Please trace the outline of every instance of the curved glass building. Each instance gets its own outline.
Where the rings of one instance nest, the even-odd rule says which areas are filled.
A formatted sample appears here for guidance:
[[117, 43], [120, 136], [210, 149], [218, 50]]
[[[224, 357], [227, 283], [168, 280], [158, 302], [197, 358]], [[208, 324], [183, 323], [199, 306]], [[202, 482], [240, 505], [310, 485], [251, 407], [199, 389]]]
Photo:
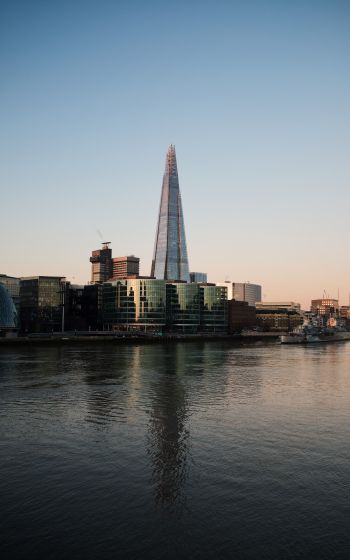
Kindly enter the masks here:
[[168, 329], [174, 332], [191, 333], [197, 333], [200, 325], [200, 303], [201, 299], [200, 294], [200, 286], [196, 283], [167, 283], [166, 287], [167, 297], [167, 319]]
[[117, 329], [152, 331], [161, 331], [165, 325], [166, 321], [166, 283], [162, 280], [142, 278], [136, 279], [123, 279], [110, 282], [103, 284], [103, 322], [105, 330], [119, 330]]
[[0, 332], [15, 330], [17, 327], [17, 314], [15, 306], [11, 297], [6, 288], [0, 283]]
[[161, 199], [155, 245], [154, 254], [152, 262], [151, 276], [160, 279], [177, 281], [178, 280], [189, 282], [190, 278], [182, 206], [177, 167], [175, 148], [172, 144], [168, 150], [166, 157], [166, 162], [163, 180]]

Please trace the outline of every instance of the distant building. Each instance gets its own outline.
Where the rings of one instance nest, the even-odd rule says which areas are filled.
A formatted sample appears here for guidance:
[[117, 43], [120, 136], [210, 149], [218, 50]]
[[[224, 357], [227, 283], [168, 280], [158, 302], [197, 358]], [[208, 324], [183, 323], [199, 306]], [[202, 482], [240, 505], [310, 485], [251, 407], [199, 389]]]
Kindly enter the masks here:
[[16, 308], [7, 288], [0, 282], [0, 336], [7, 336], [16, 333], [17, 329], [17, 313]]
[[140, 259], [132, 255], [130, 256], [120, 257], [116, 257], [112, 259], [113, 264], [112, 267], [112, 278], [115, 279], [121, 278], [125, 278], [129, 276], [139, 276], [139, 267]]
[[350, 306], [341, 306], [339, 311], [339, 315], [340, 317], [347, 327], [348, 329], [350, 326]]
[[233, 293], [232, 282], [230, 281], [227, 281], [223, 282], [217, 282], [216, 284], [217, 286], [226, 288], [227, 292], [227, 297], [228, 301], [232, 299]]
[[262, 289], [261, 285], [254, 284], [248, 283], [250, 282], [244, 283], [240, 283], [232, 282], [232, 299], [239, 301], [243, 301], [247, 302], [251, 306], [255, 306], [256, 302], [260, 302], [262, 298]]
[[248, 302], [242, 301], [231, 300], [228, 301], [228, 330], [229, 334], [240, 332], [244, 329], [248, 329], [257, 326], [256, 315], [256, 311], [255, 307], [248, 305]]
[[301, 313], [301, 308], [300, 304], [292, 301], [282, 302], [261, 302], [261, 301], [256, 303], [256, 310], [259, 311], [267, 310], [272, 311], [277, 311], [284, 310], [290, 312], [294, 312]]
[[339, 310], [339, 314], [340, 318], [347, 319], [349, 319], [350, 321], [350, 306], [341, 306]]
[[257, 325], [261, 327], [263, 330], [270, 331], [280, 331], [287, 332], [292, 330], [297, 326], [303, 323], [304, 318], [301, 309], [300, 304], [293, 302], [256, 302], [256, 311]]
[[207, 283], [207, 273], [199, 272], [191, 272], [190, 275], [190, 282], [193, 283]]
[[320, 299], [316, 299], [311, 301], [311, 306], [310, 308], [311, 312], [317, 315], [324, 316], [337, 315], [339, 311], [339, 303], [337, 299], [324, 298]]
[[218, 286], [226, 286], [228, 291], [228, 300], [233, 299], [237, 301], [245, 301], [251, 306], [255, 306], [256, 302], [261, 301], [262, 289], [261, 285], [253, 284], [249, 283], [239, 283], [228, 281], [226, 281], [221, 283], [217, 283]]
[[21, 331], [24, 333], [37, 333], [41, 332], [46, 333], [60, 331], [62, 330], [62, 312], [63, 296], [66, 300], [66, 294], [67, 284], [64, 277], [46, 276], [37, 276], [33, 277], [20, 278], [20, 319]]
[[90, 258], [90, 261], [92, 265], [91, 272], [91, 284], [101, 284], [104, 282], [109, 280], [112, 276], [113, 268], [112, 255], [112, 251], [109, 247], [110, 242], [104, 242], [102, 245], [102, 249], [92, 251], [92, 254]]

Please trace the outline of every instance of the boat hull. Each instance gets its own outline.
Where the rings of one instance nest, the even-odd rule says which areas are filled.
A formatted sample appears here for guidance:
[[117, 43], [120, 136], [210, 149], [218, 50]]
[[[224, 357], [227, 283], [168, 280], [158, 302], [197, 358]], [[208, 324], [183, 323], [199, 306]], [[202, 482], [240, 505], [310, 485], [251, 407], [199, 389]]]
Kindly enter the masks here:
[[337, 332], [332, 334], [323, 334], [291, 335], [284, 335], [280, 337], [281, 344], [308, 344], [336, 342], [340, 342], [350, 340], [350, 332]]

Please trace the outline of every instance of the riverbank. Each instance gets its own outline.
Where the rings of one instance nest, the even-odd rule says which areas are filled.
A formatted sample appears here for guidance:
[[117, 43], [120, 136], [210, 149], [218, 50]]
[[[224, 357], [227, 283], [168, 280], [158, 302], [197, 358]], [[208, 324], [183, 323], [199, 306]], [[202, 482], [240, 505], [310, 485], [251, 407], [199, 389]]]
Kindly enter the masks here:
[[160, 335], [152, 334], [134, 334], [128, 333], [124, 334], [106, 333], [99, 333], [84, 334], [76, 333], [54, 333], [50, 336], [45, 334], [13, 337], [4, 338], [0, 338], [0, 346], [49, 344], [47, 345], [58, 344], [90, 344], [97, 343], [120, 344], [146, 344], [159, 343], [186, 342], [216, 340], [246, 342], [253, 341], [276, 341], [279, 337], [281, 333], [262, 333], [254, 332], [243, 334], [233, 334], [235, 335], [209, 333], [193, 334], [164, 334]]

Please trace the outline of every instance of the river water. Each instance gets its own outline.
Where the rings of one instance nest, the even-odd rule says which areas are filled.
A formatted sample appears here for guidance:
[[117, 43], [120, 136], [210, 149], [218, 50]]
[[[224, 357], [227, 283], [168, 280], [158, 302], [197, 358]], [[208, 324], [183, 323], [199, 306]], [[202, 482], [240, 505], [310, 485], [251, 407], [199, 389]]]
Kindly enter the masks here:
[[6, 348], [0, 349], [0, 529], [2, 558], [97, 559], [249, 559], [350, 558], [350, 343], [292, 347], [275, 344], [245, 345], [209, 341], [205, 342], [123, 346], [101, 345]]

